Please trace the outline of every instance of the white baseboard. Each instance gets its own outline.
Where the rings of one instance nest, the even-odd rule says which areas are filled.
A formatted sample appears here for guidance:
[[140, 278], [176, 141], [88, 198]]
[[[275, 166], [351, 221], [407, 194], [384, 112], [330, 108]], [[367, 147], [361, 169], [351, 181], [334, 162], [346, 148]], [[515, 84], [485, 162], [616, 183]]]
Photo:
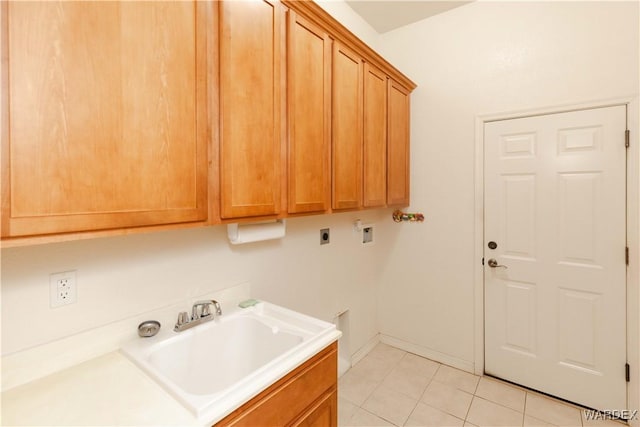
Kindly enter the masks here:
[[379, 335], [379, 340], [383, 343], [397, 348], [426, 358], [470, 373], [474, 374], [474, 365], [473, 361], [467, 361], [424, 347], [414, 344], [405, 341], [397, 338], [382, 334]]
[[376, 334], [375, 336], [370, 339], [370, 340], [351, 356], [351, 366], [353, 366], [365, 357], [380, 341], [380, 334]]

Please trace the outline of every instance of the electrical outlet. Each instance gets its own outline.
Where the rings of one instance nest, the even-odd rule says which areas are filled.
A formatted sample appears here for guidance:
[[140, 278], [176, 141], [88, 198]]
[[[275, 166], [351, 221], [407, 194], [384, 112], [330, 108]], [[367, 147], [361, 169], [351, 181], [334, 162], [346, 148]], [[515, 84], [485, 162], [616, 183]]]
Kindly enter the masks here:
[[54, 273], [50, 275], [50, 304], [51, 308], [55, 308], [61, 306], [76, 303], [77, 301], [77, 293], [76, 270], [58, 273]]
[[362, 243], [365, 245], [370, 245], [374, 244], [374, 235], [373, 233], [374, 229], [373, 225], [367, 225], [362, 227]]
[[320, 245], [324, 245], [330, 243], [330, 230], [329, 228], [325, 228], [320, 230]]

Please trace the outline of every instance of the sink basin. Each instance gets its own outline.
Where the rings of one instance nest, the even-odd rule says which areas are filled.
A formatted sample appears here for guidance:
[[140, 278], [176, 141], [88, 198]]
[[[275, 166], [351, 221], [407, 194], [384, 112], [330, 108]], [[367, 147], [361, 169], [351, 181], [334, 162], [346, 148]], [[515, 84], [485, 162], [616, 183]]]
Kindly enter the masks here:
[[223, 315], [217, 319], [178, 333], [166, 329], [155, 337], [135, 340], [122, 347], [122, 352], [183, 404], [200, 420], [207, 423], [216, 422], [340, 337], [335, 325], [268, 303], [263, 302], [249, 308], [225, 310]]
[[177, 337], [151, 353], [148, 358], [149, 364], [162, 373], [170, 380], [187, 392], [198, 395], [204, 395], [223, 390], [295, 347], [303, 341], [304, 337], [299, 334], [283, 331], [276, 326], [271, 326], [253, 316], [236, 316], [217, 325], [199, 330], [189, 336]]

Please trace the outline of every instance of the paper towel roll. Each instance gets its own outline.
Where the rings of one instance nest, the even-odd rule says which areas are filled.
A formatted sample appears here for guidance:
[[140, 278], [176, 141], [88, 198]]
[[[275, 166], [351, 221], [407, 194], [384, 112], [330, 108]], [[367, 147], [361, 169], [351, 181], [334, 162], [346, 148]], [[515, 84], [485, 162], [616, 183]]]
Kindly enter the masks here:
[[286, 224], [284, 219], [273, 222], [265, 223], [241, 224], [227, 224], [228, 237], [231, 244], [240, 244], [267, 240], [283, 238], [285, 235]]

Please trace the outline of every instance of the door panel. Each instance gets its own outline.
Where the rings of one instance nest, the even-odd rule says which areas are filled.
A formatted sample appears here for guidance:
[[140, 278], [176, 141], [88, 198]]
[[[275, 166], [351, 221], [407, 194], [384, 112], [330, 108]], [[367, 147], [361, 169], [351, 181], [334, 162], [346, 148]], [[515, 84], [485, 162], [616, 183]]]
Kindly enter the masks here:
[[362, 204], [362, 155], [363, 151], [362, 128], [362, 94], [363, 67], [362, 58], [336, 41], [333, 45], [333, 77], [332, 144], [332, 207], [337, 210], [359, 208]]
[[387, 151], [387, 109], [388, 79], [386, 75], [369, 63], [364, 63], [364, 105], [363, 132], [364, 146], [363, 155], [364, 159], [363, 206], [368, 207], [378, 207], [386, 205]]
[[625, 177], [626, 151], [624, 144], [627, 111], [624, 106], [603, 108], [493, 122], [485, 125], [485, 240], [497, 242], [497, 248], [492, 250], [485, 246], [485, 259], [495, 259], [497, 267], [485, 266], [485, 372], [590, 407], [601, 409], [626, 407], [626, 384], [624, 376], [626, 357], [626, 267], [625, 263], [626, 225]]
[[535, 228], [536, 220], [534, 207], [536, 198], [535, 181], [535, 176], [530, 174], [524, 174], [520, 175], [512, 175], [504, 177], [503, 182], [505, 196], [504, 201], [505, 234], [504, 232], [505, 255], [512, 256], [523, 257], [531, 259], [535, 257]]
[[595, 345], [597, 341], [597, 334], [596, 327], [598, 318], [602, 316], [602, 300], [601, 295], [587, 292], [583, 292], [564, 288], [560, 288], [558, 294], [560, 305], [563, 309], [559, 311], [559, 359], [561, 364], [576, 368], [585, 368], [596, 372]]
[[408, 206], [410, 202], [410, 178], [409, 174], [410, 164], [410, 91], [391, 79], [389, 79], [388, 104], [388, 129], [387, 168], [388, 172], [387, 187], [387, 205]]
[[330, 193], [330, 170], [331, 130], [330, 126], [331, 98], [331, 41], [327, 33], [299, 16], [294, 11], [289, 11], [288, 42], [288, 103], [289, 123], [288, 172], [288, 212], [293, 213], [326, 211], [329, 207]]
[[281, 135], [282, 88], [280, 63], [283, 32], [283, 12], [279, 2], [262, 0], [253, 2], [241, 1], [220, 1], [220, 165], [221, 217], [225, 219], [279, 214], [281, 206], [281, 166], [283, 141]]
[[536, 299], [536, 289], [535, 284], [531, 283], [511, 281], [505, 284], [506, 290], [506, 324], [504, 341], [506, 346], [513, 351], [524, 353], [534, 357], [536, 353], [536, 328], [535, 315], [537, 306]]
[[[204, 79], [206, 75], [206, 15], [199, 2], [4, 2], [6, 45], [3, 73], [6, 78], [7, 132], [2, 141], [6, 165], [3, 169], [3, 236], [23, 236], [155, 225], [205, 220], [207, 215], [207, 106]], [[163, 33], [162, 28], [172, 28], [171, 33]]]
[[583, 173], [562, 173], [558, 175], [558, 185], [560, 193], [559, 200], [560, 204], [559, 209], [560, 235], [561, 263], [574, 262], [585, 264], [596, 265], [596, 222], [597, 218], [596, 201], [602, 197], [601, 192], [602, 176], [600, 172], [587, 172]]

